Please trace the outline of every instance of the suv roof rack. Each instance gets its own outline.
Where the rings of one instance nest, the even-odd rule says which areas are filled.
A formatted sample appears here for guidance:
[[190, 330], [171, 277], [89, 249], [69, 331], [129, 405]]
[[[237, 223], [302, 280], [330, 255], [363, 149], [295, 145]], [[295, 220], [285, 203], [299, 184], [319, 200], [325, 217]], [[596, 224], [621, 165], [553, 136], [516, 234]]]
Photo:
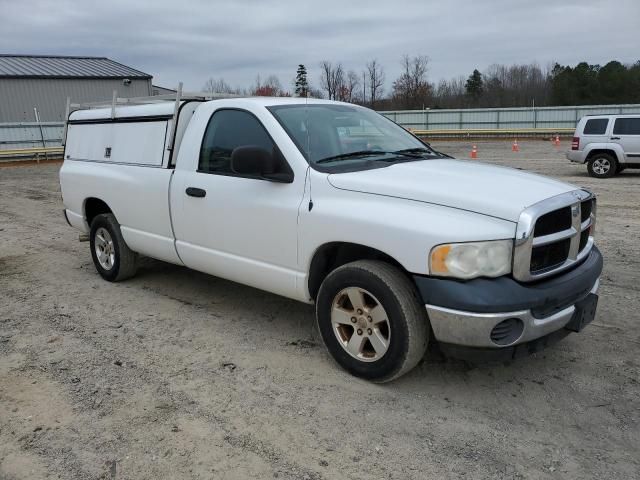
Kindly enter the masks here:
[[637, 116], [640, 114], [638, 113], [627, 112], [625, 113], [607, 113], [591, 114], [587, 114], [581, 116], [583, 117], [587, 117], [608, 116]]
[[117, 90], [113, 91], [112, 101], [107, 101], [76, 103], [71, 103], [71, 98], [67, 96], [66, 110], [65, 114], [64, 129], [62, 137], [63, 141], [62, 145], [66, 145], [66, 139], [68, 127], [68, 121], [70, 113], [77, 110], [85, 110], [111, 107], [111, 119], [115, 119], [115, 112], [116, 106], [123, 106], [146, 105], [173, 101], [175, 104], [172, 120], [172, 126], [169, 138], [170, 151], [173, 147], [173, 142], [177, 125], [177, 118], [181, 101], [207, 101], [228, 98], [241, 98], [246, 96], [235, 94], [212, 92], [183, 92], [183, 83], [180, 81], [176, 93], [142, 97], [122, 98], [117, 96]]

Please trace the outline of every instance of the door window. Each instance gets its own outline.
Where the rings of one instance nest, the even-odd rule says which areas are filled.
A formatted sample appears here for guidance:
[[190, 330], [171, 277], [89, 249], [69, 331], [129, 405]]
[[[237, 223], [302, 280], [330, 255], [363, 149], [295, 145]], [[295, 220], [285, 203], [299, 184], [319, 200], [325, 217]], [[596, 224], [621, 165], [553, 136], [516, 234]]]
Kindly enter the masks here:
[[618, 135], [640, 135], [640, 118], [619, 118], [615, 120], [613, 134]]
[[276, 146], [258, 119], [250, 113], [245, 111], [227, 109], [216, 111], [211, 118], [206, 129], [201, 148], [198, 167], [199, 172], [229, 175], [235, 175], [231, 169], [231, 155], [234, 149], [243, 146], [255, 146], [263, 148], [272, 153]]

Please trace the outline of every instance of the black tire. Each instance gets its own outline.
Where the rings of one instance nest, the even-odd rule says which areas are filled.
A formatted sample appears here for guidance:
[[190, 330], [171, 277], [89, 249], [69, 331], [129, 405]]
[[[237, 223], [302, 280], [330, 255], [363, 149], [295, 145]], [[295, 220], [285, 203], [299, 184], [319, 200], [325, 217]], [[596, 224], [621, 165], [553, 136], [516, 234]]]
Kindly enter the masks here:
[[[428, 344], [430, 328], [424, 305], [411, 281], [398, 268], [381, 261], [362, 260], [344, 265], [331, 272], [322, 283], [316, 301], [316, 316], [320, 333], [330, 354], [343, 368], [355, 376], [380, 383], [390, 381], [403, 375], [417, 365], [424, 355]], [[363, 289], [371, 293], [373, 299], [378, 301], [385, 310], [388, 322], [385, 326], [389, 334], [386, 352], [377, 360], [363, 361], [352, 356], [341, 343], [335, 330], [331, 314], [335, 301], [344, 290], [350, 288]], [[352, 334], [355, 335], [356, 325]]]
[[612, 178], [618, 171], [618, 163], [616, 158], [609, 154], [605, 153], [598, 153], [589, 158], [587, 165], [589, 175], [596, 178]]
[[[137, 268], [138, 255], [129, 248], [125, 242], [121, 232], [120, 227], [114, 215], [110, 213], [97, 215], [93, 220], [91, 224], [90, 237], [90, 248], [93, 261], [97, 271], [104, 279], [113, 282], [124, 280], [135, 275]], [[96, 233], [101, 229], [106, 230], [111, 237], [113, 248], [113, 261], [110, 268], [103, 266], [99, 260], [96, 245]]]

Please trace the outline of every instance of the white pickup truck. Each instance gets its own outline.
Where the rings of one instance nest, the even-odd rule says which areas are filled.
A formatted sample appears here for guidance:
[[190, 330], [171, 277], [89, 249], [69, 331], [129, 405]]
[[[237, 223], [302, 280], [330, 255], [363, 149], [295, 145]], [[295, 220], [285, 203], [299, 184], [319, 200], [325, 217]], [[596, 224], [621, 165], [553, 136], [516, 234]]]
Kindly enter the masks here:
[[380, 382], [394, 379], [412, 369], [422, 358], [429, 341], [437, 341], [446, 354], [466, 358], [508, 359], [540, 349], [572, 331], [579, 331], [594, 318], [602, 257], [593, 240], [596, 206], [592, 193], [578, 187], [522, 171], [449, 158], [384, 117], [368, 109], [339, 102], [291, 98], [232, 98], [204, 102], [191, 100], [75, 111], [70, 115], [60, 180], [67, 222], [89, 236], [91, 253], [98, 273], [109, 282], [134, 276], [138, 255], [146, 255], [315, 305], [318, 328], [330, 353], [341, 366], [356, 376]]

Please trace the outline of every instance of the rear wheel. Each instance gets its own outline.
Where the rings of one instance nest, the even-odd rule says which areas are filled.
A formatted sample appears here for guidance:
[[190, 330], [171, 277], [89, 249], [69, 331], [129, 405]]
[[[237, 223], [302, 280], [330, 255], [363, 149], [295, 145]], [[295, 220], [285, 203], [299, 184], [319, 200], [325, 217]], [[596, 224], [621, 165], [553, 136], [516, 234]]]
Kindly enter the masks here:
[[611, 154], [601, 153], [595, 155], [588, 160], [587, 166], [589, 175], [596, 178], [608, 178], [612, 177], [617, 173], [618, 167], [618, 162]]
[[383, 262], [366, 260], [350, 263], [340, 267], [330, 273], [321, 285], [316, 303], [316, 313], [319, 329], [328, 351], [339, 364], [353, 375], [378, 382], [390, 381], [409, 371], [422, 359], [428, 343], [429, 327], [425, 308], [416, 291], [415, 287], [403, 273], [392, 265]]
[[99, 274], [105, 279], [109, 281], [120, 281], [131, 277], [136, 274], [137, 266], [137, 253], [132, 251], [125, 242], [118, 223], [113, 213], [96, 215], [91, 224], [90, 239], [90, 245], [93, 262]]

